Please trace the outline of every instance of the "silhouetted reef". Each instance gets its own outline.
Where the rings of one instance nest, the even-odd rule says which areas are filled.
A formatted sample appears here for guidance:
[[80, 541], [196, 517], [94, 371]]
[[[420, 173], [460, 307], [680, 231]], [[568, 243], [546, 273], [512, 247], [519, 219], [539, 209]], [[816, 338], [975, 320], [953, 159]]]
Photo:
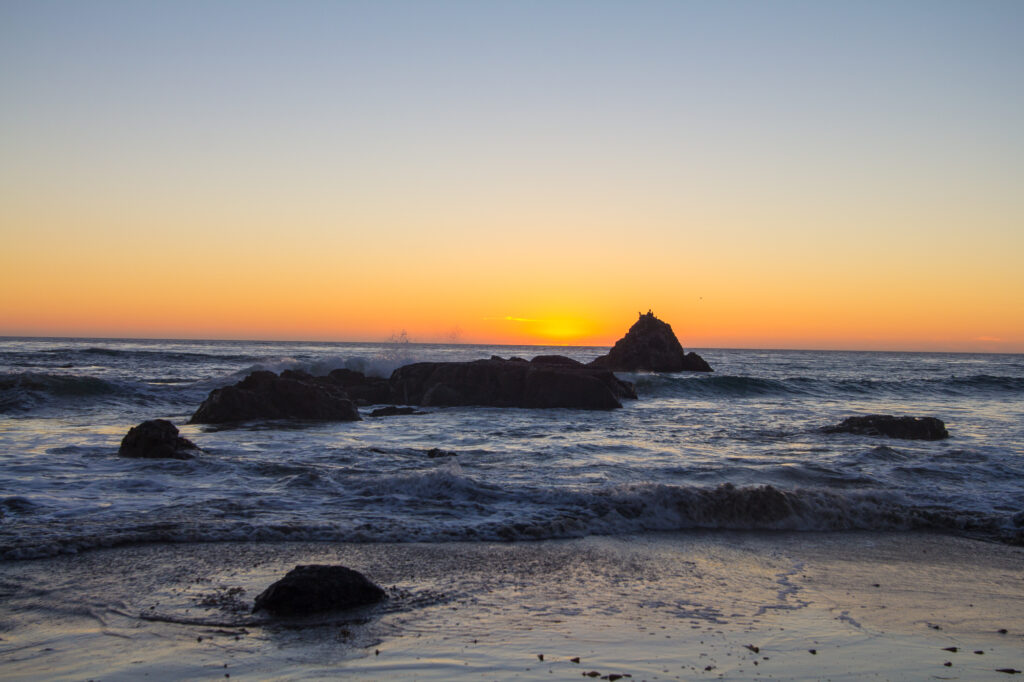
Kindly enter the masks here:
[[895, 438], [913, 440], [938, 440], [948, 438], [949, 434], [942, 420], [932, 417], [895, 416], [875, 414], [871, 415], [850, 417], [835, 425], [822, 428], [823, 433], [846, 433], [873, 436], [885, 436]]

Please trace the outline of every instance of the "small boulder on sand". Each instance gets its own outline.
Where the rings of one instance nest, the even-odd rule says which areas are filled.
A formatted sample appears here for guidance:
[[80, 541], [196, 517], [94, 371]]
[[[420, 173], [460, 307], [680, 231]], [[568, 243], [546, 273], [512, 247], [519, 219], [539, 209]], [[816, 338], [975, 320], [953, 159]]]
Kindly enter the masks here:
[[272, 584], [255, 598], [253, 612], [263, 610], [274, 615], [295, 616], [350, 608], [378, 602], [386, 598], [385, 591], [357, 571], [338, 565], [298, 565], [282, 578]]

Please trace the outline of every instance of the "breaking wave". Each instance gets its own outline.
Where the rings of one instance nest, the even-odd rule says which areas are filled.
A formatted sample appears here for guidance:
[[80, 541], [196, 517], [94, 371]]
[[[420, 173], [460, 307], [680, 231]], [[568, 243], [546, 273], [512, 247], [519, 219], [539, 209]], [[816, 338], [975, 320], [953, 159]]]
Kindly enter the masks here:
[[44, 403], [59, 399], [117, 395], [125, 391], [124, 387], [116, 382], [90, 376], [61, 375], [27, 372], [0, 375], [0, 412], [12, 412], [30, 409]]
[[[267, 516], [270, 510], [281, 512], [276, 501], [256, 499], [206, 506], [200, 515], [194, 507], [164, 509], [158, 523], [80, 523], [61, 536], [44, 524], [28, 524], [19, 532], [0, 531], [0, 557], [8, 560], [40, 557], [133, 543], [247, 541], [426, 542], [453, 541], [516, 541], [627, 534], [651, 531], [712, 530], [781, 531], [876, 531], [925, 530], [962, 533], [1013, 544], [1024, 544], [1024, 530], [1011, 518], [912, 505], [886, 492], [847, 493], [812, 489], [781, 489], [770, 485], [738, 486], [727, 483], [711, 488], [644, 483], [622, 485], [593, 490], [535, 489], [505, 489], [482, 483], [448, 467], [429, 472], [397, 476], [364, 485], [348, 501]], [[345, 509], [371, 502], [381, 511], [373, 517], [345, 513]], [[28, 516], [37, 510], [31, 504], [18, 500], [19, 511]]]

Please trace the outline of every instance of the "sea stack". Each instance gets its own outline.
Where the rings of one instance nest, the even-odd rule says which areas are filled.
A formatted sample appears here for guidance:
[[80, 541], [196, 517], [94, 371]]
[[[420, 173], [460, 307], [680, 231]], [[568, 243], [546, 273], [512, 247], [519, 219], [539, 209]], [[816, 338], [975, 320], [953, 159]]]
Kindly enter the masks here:
[[660, 320], [649, 310], [647, 314], [640, 314], [637, 322], [630, 328], [625, 336], [617, 341], [609, 353], [592, 361], [589, 366], [618, 371], [641, 371], [674, 372], [685, 371], [708, 372], [713, 371], [709, 364], [695, 352], [686, 353], [672, 330], [670, 325]]

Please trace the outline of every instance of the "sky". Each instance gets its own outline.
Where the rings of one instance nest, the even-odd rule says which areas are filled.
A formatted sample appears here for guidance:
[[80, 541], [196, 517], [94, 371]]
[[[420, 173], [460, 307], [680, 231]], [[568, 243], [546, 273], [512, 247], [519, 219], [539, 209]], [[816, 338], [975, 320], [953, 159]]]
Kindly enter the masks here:
[[0, 0], [0, 335], [383, 341], [404, 330], [413, 341], [609, 345], [648, 309], [672, 325], [684, 346], [1024, 352], [1024, 9], [1020, 1], [559, 1], [200, 2]]

